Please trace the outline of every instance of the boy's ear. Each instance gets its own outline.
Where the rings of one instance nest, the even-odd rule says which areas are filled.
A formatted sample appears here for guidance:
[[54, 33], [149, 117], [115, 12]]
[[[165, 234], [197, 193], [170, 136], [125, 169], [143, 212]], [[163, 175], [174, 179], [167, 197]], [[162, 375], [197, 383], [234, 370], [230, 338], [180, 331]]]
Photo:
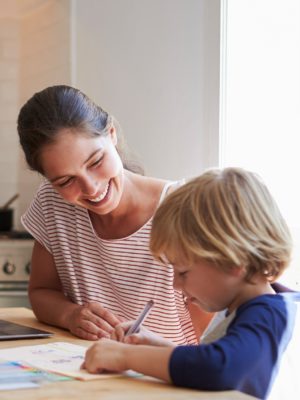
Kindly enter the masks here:
[[244, 268], [241, 266], [233, 266], [230, 270], [231, 275], [237, 277], [241, 277], [239, 276], [245, 275], [245, 268]]

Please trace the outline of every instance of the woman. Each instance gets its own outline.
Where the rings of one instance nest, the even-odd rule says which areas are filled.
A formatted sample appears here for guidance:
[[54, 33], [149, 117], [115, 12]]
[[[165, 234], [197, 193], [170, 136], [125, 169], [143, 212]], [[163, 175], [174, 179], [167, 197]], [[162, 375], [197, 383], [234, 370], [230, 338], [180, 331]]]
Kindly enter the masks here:
[[101, 337], [109, 337], [115, 326], [122, 321], [135, 319], [146, 302], [151, 299], [156, 303], [144, 326], [179, 344], [197, 342], [189, 311], [180, 292], [174, 291], [172, 266], [161, 268], [160, 264], [154, 260], [149, 250], [149, 237], [153, 214], [168, 190], [177, 184], [143, 176], [135, 172], [122, 153], [119, 145], [120, 138], [115, 119], [78, 90], [67, 86], [53, 86], [36, 93], [21, 109], [18, 120], [18, 132], [29, 168], [42, 174], [46, 179], [39, 189], [29, 209], [22, 219], [24, 226], [36, 239], [32, 256], [29, 295], [33, 310], [38, 319], [46, 323], [62, 327], [83, 339], [96, 340]]

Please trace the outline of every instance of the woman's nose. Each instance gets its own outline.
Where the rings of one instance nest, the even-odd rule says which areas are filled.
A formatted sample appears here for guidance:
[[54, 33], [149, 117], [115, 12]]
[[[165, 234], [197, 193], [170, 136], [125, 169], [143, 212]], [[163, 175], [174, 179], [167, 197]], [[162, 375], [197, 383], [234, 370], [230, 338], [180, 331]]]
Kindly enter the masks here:
[[96, 194], [97, 190], [97, 186], [98, 186], [96, 181], [93, 177], [89, 176], [88, 176], [84, 178], [81, 183], [81, 189], [83, 194], [88, 195], [92, 195]]

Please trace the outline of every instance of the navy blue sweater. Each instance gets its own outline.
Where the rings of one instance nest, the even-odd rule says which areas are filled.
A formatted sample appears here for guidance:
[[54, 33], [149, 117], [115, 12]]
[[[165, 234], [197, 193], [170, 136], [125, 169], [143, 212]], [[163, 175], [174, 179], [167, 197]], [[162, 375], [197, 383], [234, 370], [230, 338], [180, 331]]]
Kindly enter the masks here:
[[209, 344], [190, 346], [179, 346], [175, 348], [171, 356], [169, 368], [172, 381], [175, 385], [204, 390], [238, 390], [261, 399], [266, 398], [276, 374], [281, 357], [291, 337], [294, 324], [296, 308], [295, 301], [295, 294], [286, 293], [273, 295], [262, 295], [243, 304], [237, 309], [235, 317], [229, 325], [226, 334], [220, 339]]

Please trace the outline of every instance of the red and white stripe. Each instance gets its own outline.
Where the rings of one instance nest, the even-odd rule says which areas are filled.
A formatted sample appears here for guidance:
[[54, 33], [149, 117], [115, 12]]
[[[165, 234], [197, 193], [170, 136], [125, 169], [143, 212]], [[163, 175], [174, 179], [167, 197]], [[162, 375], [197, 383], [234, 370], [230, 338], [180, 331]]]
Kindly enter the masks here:
[[53, 256], [64, 292], [74, 303], [81, 304], [92, 301], [97, 301], [112, 312], [121, 317], [131, 320], [136, 318], [148, 300], [153, 300], [155, 304], [146, 320], [144, 325], [153, 331], [179, 344], [197, 342], [190, 316], [182, 297], [181, 293], [173, 290], [173, 271], [172, 266], [163, 266], [153, 258], [149, 250], [149, 242], [152, 220], [149, 221], [135, 233], [125, 238], [110, 240], [104, 240], [98, 237], [94, 230], [87, 210], [65, 202], [49, 183], [45, 182], [41, 186], [30, 207], [22, 218], [22, 222], [26, 228]]

